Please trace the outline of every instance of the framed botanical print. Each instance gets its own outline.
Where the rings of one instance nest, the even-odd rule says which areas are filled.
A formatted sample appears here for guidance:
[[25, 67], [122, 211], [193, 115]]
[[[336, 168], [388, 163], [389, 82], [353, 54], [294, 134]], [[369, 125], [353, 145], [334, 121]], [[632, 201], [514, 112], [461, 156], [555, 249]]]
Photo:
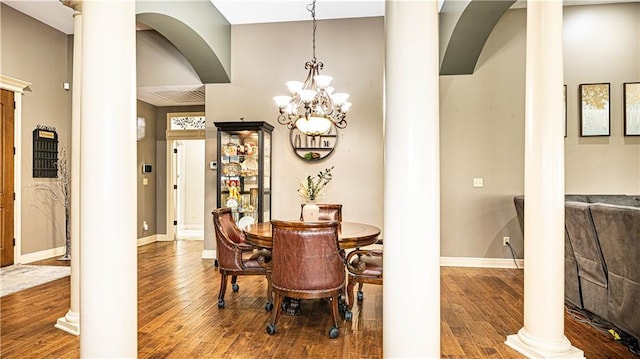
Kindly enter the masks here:
[[595, 84], [581, 84], [579, 87], [581, 130], [581, 136], [585, 137], [590, 136], [610, 136], [610, 83], [597, 83]]
[[624, 83], [624, 136], [640, 136], [640, 82], [632, 82], [628, 83]]

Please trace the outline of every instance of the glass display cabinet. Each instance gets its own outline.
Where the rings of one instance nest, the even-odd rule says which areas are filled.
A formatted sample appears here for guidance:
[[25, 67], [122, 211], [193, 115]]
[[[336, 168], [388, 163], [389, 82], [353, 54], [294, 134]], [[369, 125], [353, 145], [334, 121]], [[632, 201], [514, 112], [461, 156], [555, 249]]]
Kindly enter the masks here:
[[265, 122], [214, 122], [217, 129], [217, 208], [231, 207], [235, 221], [240, 223], [244, 217], [252, 217], [246, 219], [247, 221], [264, 222], [270, 221], [271, 201], [271, 142], [273, 126]]

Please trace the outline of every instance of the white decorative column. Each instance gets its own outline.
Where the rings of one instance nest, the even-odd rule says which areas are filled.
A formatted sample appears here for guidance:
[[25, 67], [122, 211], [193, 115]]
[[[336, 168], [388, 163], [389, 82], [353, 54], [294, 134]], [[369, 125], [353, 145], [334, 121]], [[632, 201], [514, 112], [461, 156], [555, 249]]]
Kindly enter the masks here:
[[107, 0], [83, 1], [82, 45], [81, 162], [80, 205], [82, 209], [80, 229], [81, 248], [80, 259], [81, 271], [80, 290], [82, 334], [80, 338], [80, 357], [85, 358], [137, 358], [137, 244], [136, 221], [137, 214], [136, 153], [136, 25], [134, 0], [108, 1]]
[[72, 110], [71, 169], [71, 245], [70, 308], [64, 317], [58, 318], [55, 327], [74, 335], [80, 335], [80, 217], [81, 213], [80, 206], [80, 159], [81, 93], [81, 64], [82, 58], [81, 54], [82, 24], [81, 1], [65, 1], [64, 4], [74, 9], [73, 17], [74, 23], [73, 81], [72, 88]]
[[564, 146], [562, 8], [562, 0], [528, 0], [527, 6], [526, 71], [525, 136], [525, 224], [524, 243], [525, 247], [524, 296], [524, 326], [518, 333], [507, 337], [506, 344], [530, 358], [584, 358], [583, 352], [573, 347], [564, 334]]
[[[439, 114], [439, 50], [437, 1], [387, 1], [385, 15], [386, 49], [385, 80], [385, 158], [384, 215], [385, 273], [383, 314], [384, 326], [383, 345], [385, 358], [440, 358], [440, 217]], [[414, 260], [416, 248], [420, 249], [420, 260]], [[408, 199], [406, 188], [412, 188], [412, 195]], [[398, 173], [402, 173], [402, 183], [398, 183]]]

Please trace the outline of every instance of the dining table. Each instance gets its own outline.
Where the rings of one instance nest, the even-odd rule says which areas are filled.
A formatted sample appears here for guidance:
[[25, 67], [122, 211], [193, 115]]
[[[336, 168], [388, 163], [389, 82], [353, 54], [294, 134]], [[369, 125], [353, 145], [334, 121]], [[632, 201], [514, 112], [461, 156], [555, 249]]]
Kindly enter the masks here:
[[[338, 227], [338, 242], [341, 249], [350, 249], [362, 247], [376, 243], [379, 235], [381, 231], [378, 227], [368, 224], [356, 222], [342, 221]], [[272, 228], [270, 222], [260, 222], [245, 226], [243, 229], [245, 236], [245, 240], [257, 247], [268, 249], [272, 249]], [[285, 298], [283, 305], [285, 314], [296, 315], [299, 313], [300, 301], [292, 298]], [[260, 262], [265, 262], [265, 259]]]
[[[380, 231], [378, 227], [368, 224], [356, 222], [342, 221], [338, 227], [338, 242], [341, 249], [349, 249], [363, 247], [377, 242]], [[272, 248], [272, 231], [270, 222], [261, 222], [248, 225], [243, 228], [246, 241], [258, 247], [265, 248]]]

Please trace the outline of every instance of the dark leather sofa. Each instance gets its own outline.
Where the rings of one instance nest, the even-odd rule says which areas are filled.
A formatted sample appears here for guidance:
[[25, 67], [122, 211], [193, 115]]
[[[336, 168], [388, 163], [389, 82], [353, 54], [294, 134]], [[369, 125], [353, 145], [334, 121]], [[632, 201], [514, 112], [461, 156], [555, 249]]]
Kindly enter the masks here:
[[[587, 311], [605, 320], [634, 337], [640, 339], [640, 273], [640, 196], [630, 195], [580, 195], [570, 194], [565, 196], [565, 301], [580, 309]], [[524, 208], [524, 196], [515, 196], [514, 202], [518, 218], [523, 230]]]

